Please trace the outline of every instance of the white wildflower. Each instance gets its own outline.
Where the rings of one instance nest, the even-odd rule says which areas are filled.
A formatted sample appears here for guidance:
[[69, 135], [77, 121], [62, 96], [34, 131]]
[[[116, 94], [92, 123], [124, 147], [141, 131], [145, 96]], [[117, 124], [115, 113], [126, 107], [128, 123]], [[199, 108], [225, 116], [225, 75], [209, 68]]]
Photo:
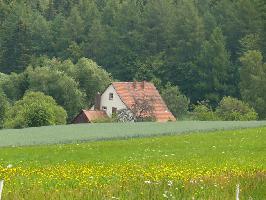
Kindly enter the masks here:
[[14, 166], [12, 164], [8, 164], [7, 167], [8, 168], [12, 168]]
[[151, 184], [151, 181], [149, 180], [143, 182], [146, 184]]
[[173, 181], [169, 180], [167, 184], [168, 186], [172, 186], [173, 185]]

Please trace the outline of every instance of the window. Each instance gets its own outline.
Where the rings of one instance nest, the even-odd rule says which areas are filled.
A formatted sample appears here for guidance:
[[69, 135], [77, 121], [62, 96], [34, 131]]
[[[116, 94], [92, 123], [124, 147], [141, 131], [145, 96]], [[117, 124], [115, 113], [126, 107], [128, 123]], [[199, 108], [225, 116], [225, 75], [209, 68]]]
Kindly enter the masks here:
[[116, 114], [117, 112], [117, 108], [113, 107], [112, 108], [112, 114]]
[[106, 108], [108, 107], [104, 106], [103, 105], [102, 110], [106, 111], [108, 109]]
[[109, 100], [113, 100], [113, 93], [109, 93]]

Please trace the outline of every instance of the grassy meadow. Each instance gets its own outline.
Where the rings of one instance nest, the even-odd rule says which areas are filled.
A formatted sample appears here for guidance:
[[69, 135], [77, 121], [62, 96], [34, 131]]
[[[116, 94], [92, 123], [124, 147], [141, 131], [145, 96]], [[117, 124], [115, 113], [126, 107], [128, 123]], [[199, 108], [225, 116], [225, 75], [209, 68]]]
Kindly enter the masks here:
[[266, 127], [259, 127], [239, 130], [222, 130], [205, 133], [204, 131], [196, 133], [161, 136], [146, 138], [134, 138], [67, 144], [15, 147], [0, 147], [0, 179], [6, 180], [3, 192], [3, 199], [83, 199], [217, 199], [235, 199], [236, 184], [240, 184], [240, 199], [266, 199]]

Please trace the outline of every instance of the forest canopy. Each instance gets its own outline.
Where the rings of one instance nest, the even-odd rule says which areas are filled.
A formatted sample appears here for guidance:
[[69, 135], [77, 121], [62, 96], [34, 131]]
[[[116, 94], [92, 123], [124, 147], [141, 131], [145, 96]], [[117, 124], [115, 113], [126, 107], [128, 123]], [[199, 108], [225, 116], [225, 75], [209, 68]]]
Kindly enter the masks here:
[[259, 114], [260, 119], [265, 119], [266, 101], [265, 67], [266, 49], [266, 4], [264, 0], [158, 0], [36, 0], [29, 1], [22, 0], [0, 0], [0, 84], [3, 95], [12, 103], [22, 98], [26, 91], [39, 91], [54, 98], [67, 112], [69, 120], [81, 109], [92, 105], [96, 92], [101, 91], [113, 80], [127, 81], [142, 80], [152, 81], [160, 89], [166, 88], [167, 84], [178, 87], [178, 91], [191, 104], [207, 100], [210, 106], [214, 109], [225, 96], [231, 96], [250, 104]]

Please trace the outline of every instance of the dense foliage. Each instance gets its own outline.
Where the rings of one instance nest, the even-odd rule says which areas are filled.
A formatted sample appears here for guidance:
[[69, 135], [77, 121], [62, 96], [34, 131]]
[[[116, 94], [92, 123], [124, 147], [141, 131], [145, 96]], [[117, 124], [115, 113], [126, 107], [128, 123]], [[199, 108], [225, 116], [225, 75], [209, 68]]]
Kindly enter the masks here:
[[[199, 101], [208, 100], [212, 108], [215, 108], [224, 96], [230, 96], [243, 100], [251, 105], [259, 114], [260, 119], [266, 118], [265, 73], [266, 42], [265, 38], [266, 4], [264, 0], [225, 0], [221, 1], [207, 0], [194, 1], [190, 0], [70, 0], [31, 1], [9, 0], [1, 0], [0, 5], [0, 73], [10, 74], [8, 76], [0, 74], [0, 84], [4, 78], [3, 91], [12, 103], [22, 98], [26, 90], [41, 91], [53, 97], [57, 103], [64, 107], [68, 113], [69, 121], [82, 108], [90, 107], [92, 103], [96, 92], [103, 90], [111, 81], [110, 74], [117, 80], [125, 81], [140, 80], [153, 81], [157, 87], [163, 88], [169, 81], [172, 86], [178, 86], [180, 93], [186, 95], [192, 105]], [[173, 111], [178, 118], [180, 113]]]
[[18, 101], [8, 110], [7, 114], [7, 118], [4, 125], [7, 128], [16, 128], [35, 127], [51, 125], [60, 124], [65, 124], [67, 116], [66, 111], [62, 107], [57, 105], [53, 98], [49, 96], [47, 96], [40, 92], [28, 92], [22, 99]]
[[2, 82], [2, 88], [7, 97], [13, 102], [15, 102], [22, 98], [25, 92], [29, 90], [32, 91], [41, 92], [54, 98], [58, 104], [62, 106], [67, 112], [69, 121], [83, 108], [90, 107], [94, 102], [94, 97], [98, 91], [102, 92], [111, 82], [111, 76], [94, 62], [88, 59], [82, 58], [78, 60], [77, 64], [73, 64], [71, 60], [60, 61], [56, 59], [40, 58], [34, 61], [25, 71], [19, 74], [13, 73], [6, 77]]
[[237, 99], [229, 97], [224, 97], [219, 104], [219, 105], [216, 110], [217, 115], [218, 115], [221, 120], [230, 121], [239, 120], [237, 121], [242, 121], [255, 120], [258, 118], [258, 114], [255, 112], [253, 108], [252, 108], [247, 104]]
[[8, 105], [9, 105], [6, 97], [2, 91], [0, 89], [0, 128], [4, 127], [3, 126], [4, 120], [5, 118], [4, 117], [8, 109]]
[[206, 105], [206, 102], [200, 102], [195, 106], [194, 106], [192, 114], [193, 119], [203, 121], [218, 121], [219, 119], [219, 118], [210, 106], [209, 107], [207, 103]]
[[183, 119], [188, 113], [188, 109], [190, 101], [189, 100], [186, 96], [182, 94], [177, 86], [172, 86], [169, 82], [162, 90], [161, 95], [170, 110], [174, 116], [178, 119]]
[[192, 117], [197, 120], [206, 121], [222, 120], [223, 121], [245, 121], [256, 120], [258, 119], [258, 115], [255, 110], [246, 103], [235, 98], [229, 97], [224, 97], [219, 103], [215, 111], [206, 103], [208, 102], [199, 102], [194, 108], [192, 113]]
[[261, 118], [265, 118], [266, 116], [266, 63], [263, 63], [262, 58], [263, 60], [261, 53], [257, 51], [247, 51], [240, 59], [243, 65], [240, 72], [240, 91], [242, 96], [244, 100], [254, 107], [259, 114]]

